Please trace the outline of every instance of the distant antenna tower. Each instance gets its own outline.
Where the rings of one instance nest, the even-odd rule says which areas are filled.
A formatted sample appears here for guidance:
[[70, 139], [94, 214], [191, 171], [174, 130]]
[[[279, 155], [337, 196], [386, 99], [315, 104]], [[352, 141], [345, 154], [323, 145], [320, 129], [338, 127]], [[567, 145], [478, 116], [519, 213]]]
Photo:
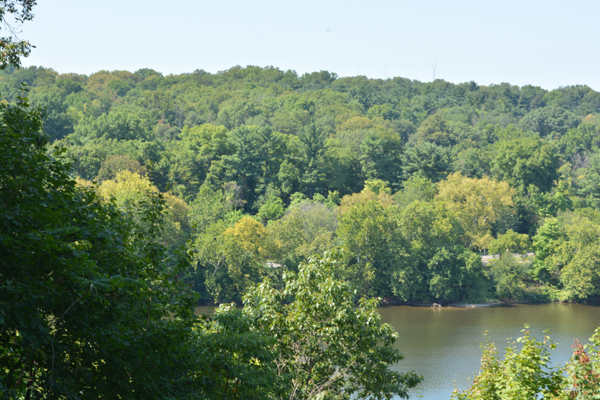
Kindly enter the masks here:
[[433, 81], [435, 81], [435, 73], [437, 64], [437, 60], [436, 58], [435, 63], [431, 64], [433, 68]]
[[386, 80], [387, 67], [386, 62], [384, 62], [384, 83]]

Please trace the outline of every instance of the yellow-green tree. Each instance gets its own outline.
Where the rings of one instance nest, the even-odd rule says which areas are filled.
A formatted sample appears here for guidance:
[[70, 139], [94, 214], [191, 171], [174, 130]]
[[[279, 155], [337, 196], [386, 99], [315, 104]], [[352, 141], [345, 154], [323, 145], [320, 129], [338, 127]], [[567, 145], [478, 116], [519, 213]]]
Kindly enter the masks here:
[[435, 201], [442, 202], [447, 209], [454, 212], [464, 229], [463, 242], [467, 247], [482, 249], [488, 248], [490, 242], [493, 238], [491, 232], [493, 224], [503, 215], [514, 212], [511, 208], [514, 204], [513, 199], [515, 192], [506, 182], [498, 182], [485, 177], [481, 179], [466, 177], [459, 173], [453, 173], [448, 176], [447, 180], [438, 183], [438, 193], [435, 197]]
[[343, 214], [357, 204], [363, 204], [372, 201], [379, 202], [382, 206], [387, 207], [392, 206], [394, 202], [393, 198], [390, 194], [391, 191], [383, 181], [379, 180], [369, 180], [365, 182], [365, 188], [359, 193], [355, 193], [351, 195], [347, 195], [342, 198], [339, 210], [340, 214]]
[[[114, 199], [117, 205], [124, 207], [149, 201], [150, 196], [159, 194], [158, 188], [152, 184], [148, 178], [137, 173], [128, 170], [117, 172], [114, 180], [105, 180], [98, 186], [97, 191], [100, 197], [106, 200]], [[164, 198], [166, 205], [164, 212], [165, 220], [161, 235], [161, 241], [169, 248], [173, 249], [185, 245], [186, 242], [190, 235], [190, 224], [188, 219], [189, 207], [186, 202], [168, 193], [164, 193], [160, 195]], [[80, 181], [79, 185], [85, 185], [85, 181]]]
[[245, 250], [257, 257], [265, 256], [267, 253], [267, 246], [266, 242], [267, 232], [266, 228], [259, 222], [247, 216], [243, 216], [240, 220], [236, 222], [232, 228], [228, 228], [224, 233], [234, 238], [240, 243], [244, 250]]
[[206, 227], [196, 238], [193, 244], [194, 258], [196, 262], [197, 273], [202, 281], [201, 286], [206, 292], [201, 293], [210, 297], [215, 302], [241, 301], [241, 294], [249, 287], [259, 280], [258, 264], [251, 253], [245, 250], [242, 243], [237, 238], [230, 234], [225, 234], [227, 223], [223, 219]]
[[499, 254], [506, 251], [513, 253], [518, 253], [523, 254], [531, 248], [531, 241], [527, 234], [521, 234], [514, 232], [511, 228], [504, 234], [498, 235], [497, 239], [492, 240], [489, 245], [490, 253], [495, 254]]
[[115, 179], [105, 180], [98, 188], [98, 194], [106, 200], [113, 198], [120, 204], [130, 201], [138, 201], [151, 194], [155, 194], [159, 192], [157, 188], [152, 184], [148, 178], [144, 177], [137, 173], [127, 170], [123, 170], [116, 173]]

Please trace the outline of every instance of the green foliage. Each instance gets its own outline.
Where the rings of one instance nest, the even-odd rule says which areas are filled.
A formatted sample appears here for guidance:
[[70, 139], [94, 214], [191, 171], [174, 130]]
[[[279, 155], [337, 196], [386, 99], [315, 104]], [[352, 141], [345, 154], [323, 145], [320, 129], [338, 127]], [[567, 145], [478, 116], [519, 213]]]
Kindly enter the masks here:
[[233, 154], [229, 155], [223, 157], [225, 174], [228, 181], [236, 182], [245, 198], [247, 207], [254, 203], [256, 194], [256, 189], [259, 184], [260, 174], [260, 161], [258, 157], [258, 146], [255, 138], [257, 130], [255, 127], [240, 126], [231, 132], [230, 139], [234, 149]]
[[223, 167], [219, 162], [225, 156], [231, 155], [234, 151], [233, 145], [229, 139], [231, 134], [223, 127], [210, 124], [204, 124], [190, 128], [185, 126], [179, 135], [180, 141], [175, 141], [168, 147], [168, 151], [163, 154], [160, 167], [165, 172], [161, 173], [167, 176], [167, 181], [174, 185], [182, 185], [187, 195], [194, 196], [204, 182], [220, 189], [223, 182], [219, 169]]
[[304, 171], [302, 182], [306, 188], [308, 197], [312, 199], [315, 192], [319, 187], [324, 179], [323, 162], [323, 157], [325, 150], [325, 133], [323, 129], [315, 124], [311, 124], [304, 128], [297, 136], [298, 140], [297, 145], [300, 161]]
[[283, 216], [285, 210], [285, 206], [280, 198], [273, 195], [270, 195], [266, 200], [264, 204], [260, 208], [257, 215], [260, 220], [265, 224], [269, 221], [278, 219]]
[[553, 254], [557, 245], [557, 241], [562, 238], [564, 234], [556, 218], [549, 218], [542, 227], [540, 227], [536, 235], [533, 239], [533, 246], [537, 259], [542, 261], [552, 254]]
[[413, 147], [408, 147], [402, 157], [402, 168], [404, 179], [408, 179], [413, 176], [424, 178], [436, 183], [445, 178], [451, 171], [451, 161], [449, 149], [427, 142]]
[[[359, 398], [390, 399], [394, 396], [407, 398], [409, 389], [417, 385], [421, 379], [413, 373], [401, 373], [388, 368], [403, 358], [392, 345], [398, 336], [390, 325], [380, 323], [380, 316], [377, 310], [378, 299], [361, 299], [357, 308], [355, 304], [355, 292], [350, 284], [332, 278], [336, 260], [331, 254], [321, 258], [312, 258], [308, 263], [301, 265], [297, 274], [291, 273], [284, 275], [285, 287], [280, 290], [275, 289], [267, 282], [258, 285], [245, 296], [243, 312], [252, 320], [255, 332], [278, 339], [272, 346], [277, 373], [281, 383], [282, 397], [302, 399], [317, 398]], [[290, 304], [284, 301], [292, 298]]]
[[381, 203], [375, 200], [370, 200], [358, 203], [339, 215], [339, 227], [337, 232], [343, 246], [352, 258], [352, 273], [345, 276], [358, 288], [360, 296], [383, 296], [388, 295], [386, 277], [390, 272], [390, 268], [393, 263], [393, 256], [390, 251], [394, 244], [393, 239], [394, 225], [389, 208], [384, 207]]
[[247, 314], [229, 304], [224, 304], [219, 307], [212, 316], [205, 316], [197, 325], [194, 345], [197, 350], [199, 364], [200, 378], [198, 382], [203, 398], [214, 399], [262, 399], [279, 398], [280, 392], [281, 379], [277, 374], [277, 369], [274, 363], [276, 354], [271, 348], [276, 342], [276, 338], [256, 331], [251, 320]]
[[502, 299], [522, 299], [525, 295], [525, 287], [524, 279], [525, 279], [529, 268], [529, 264], [519, 258], [514, 257], [510, 252], [503, 252], [498, 260], [492, 260], [492, 265], [490, 269], [490, 273], [495, 284], [496, 292], [497, 296]]
[[562, 296], [563, 300], [578, 301], [595, 301], [600, 295], [600, 249], [598, 245], [600, 238], [600, 227], [589, 220], [582, 218], [574, 220], [574, 224], [567, 227], [562, 238], [551, 243], [555, 245], [554, 253], [543, 261], [547, 269], [560, 274], [560, 281], [563, 287]]
[[85, 142], [94, 139], [100, 139], [104, 140], [113, 139], [120, 141], [127, 140], [143, 139], [145, 140], [149, 138], [143, 127], [141, 119], [138, 115], [133, 114], [122, 111], [118, 111], [108, 114], [102, 115], [96, 118], [88, 118], [80, 121], [75, 128], [73, 139], [81, 142]]
[[415, 136], [418, 143], [430, 142], [440, 146], [449, 146], [453, 144], [450, 131], [445, 119], [441, 114], [434, 114], [423, 121], [417, 130]]
[[558, 400], [577, 399], [581, 400], [600, 398], [600, 328], [596, 330], [589, 343], [584, 346], [575, 338], [573, 355], [565, 367], [559, 368], [550, 365], [550, 350], [556, 347], [545, 331], [544, 340], [540, 342], [531, 335], [527, 323], [522, 336], [515, 342], [510, 343], [503, 360], [498, 359], [496, 346], [487, 340], [482, 347], [483, 353], [480, 372], [473, 382], [472, 386], [463, 392], [454, 391], [452, 397], [457, 400], [496, 399], [500, 400], [541, 398]]
[[195, 276], [196, 286], [205, 299], [217, 302], [240, 301], [242, 293], [249, 287], [260, 280], [260, 273], [265, 251], [264, 241], [257, 232], [259, 225], [264, 230], [261, 224], [249, 218], [245, 217], [236, 222], [237, 226], [231, 227], [228, 222], [222, 219], [206, 224], [196, 235], [192, 248], [196, 265]]
[[490, 175], [490, 164], [489, 153], [484, 150], [476, 148], [467, 148], [459, 153], [453, 163], [453, 169], [465, 176], [472, 178], [482, 178]]
[[486, 283], [482, 271], [480, 257], [456, 243], [462, 231], [459, 222], [453, 213], [446, 210], [439, 204], [415, 201], [400, 212], [396, 224], [396, 243], [390, 249], [394, 255], [394, 266], [391, 270], [390, 285], [394, 295], [404, 300], [448, 302], [461, 300], [468, 301], [485, 297]]
[[519, 234], [510, 229], [504, 234], [498, 235], [498, 238], [493, 240], [490, 242], [489, 249], [491, 254], [499, 254], [506, 252], [524, 254], [531, 249], [531, 242], [527, 234]]
[[431, 181], [426, 178], [414, 176], [404, 182], [404, 189], [398, 192], [394, 196], [395, 201], [399, 206], [403, 208], [415, 201], [423, 201], [425, 202], [432, 201], [437, 191], [436, 187]]
[[61, 139], [73, 132], [73, 119], [68, 113], [68, 108], [61, 97], [58, 93], [48, 92], [50, 93], [39, 93], [32, 97], [32, 103], [33, 105], [44, 109], [43, 128], [46, 134], [49, 135], [52, 140]]
[[399, 135], [380, 130], [371, 129], [364, 135], [360, 149], [359, 161], [361, 165], [362, 174], [366, 180], [372, 180], [377, 179], [386, 181], [390, 185], [397, 185], [399, 180], [398, 171], [400, 164], [400, 156], [402, 152], [401, 139]]
[[557, 106], [550, 106], [533, 110], [522, 119], [521, 125], [524, 130], [530, 130], [539, 133], [541, 137], [555, 135], [559, 137], [566, 133], [569, 129], [576, 128], [581, 122], [579, 118], [574, 114]]
[[336, 245], [335, 236], [338, 222], [334, 208], [316, 200], [299, 200], [291, 205], [286, 213], [281, 219], [271, 222], [268, 227], [269, 233], [274, 249], [272, 255], [285, 266], [292, 270], [296, 270], [299, 263], [305, 261], [312, 255], [322, 254]]
[[583, 169], [579, 182], [580, 190], [580, 194], [586, 198], [597, 210], [600, 206], [600, 151], [598, 151], [589, 157], [589, 162], [587, 167]]
[[100, 201], [93, 191], [78, 187], [70, 177], [69, 167], [60, 151], [46, 155], [47, 136], [40, 132], [42, 122], [38, 110], [29, 110], [25, 99], [15, 106], [0, 105], [0, 198], [2, 202], [0, 209], [0, 313], [2, 320], [0, 335], [0, 391], [5, 398], [53, 397], [60, 398], [106, 398], [107, 394], [125, 399], [138, 397], [170, 398], [174, 395], [184, 398], [190, 394], [190, 369], [194, 363], [189, 355], [192, 330], [194, 296], [177, 280], [188, 263], [186, 253], [169, 254], [159, 242], [165, 203], [157, 194], [123, 212], [113, 204]]
[[[222, 231], [212, 236], [213, 243], [227, 243], [219, 235], [245, 216], [270, 226], [264, 254], [257, 258], [240, 247], [229, 255], [228, 267], [213, 276], [214, 269], [203, 263], [188, 277], [207, 300], [214, 300], [205, 288], [215, 284], [213, 293], [230, 293], [224, 299], [241, 299], [238, 289], [259, 279], [263, 261], [295, 269], [306, 257], [347, 243], [348, 235], [337, 229], [337, 213], [343, 214], [350, 203], [340, 204], [340, 197], [355, 194], [377, 181], [393, 191], [397, 208], [387, 210], [386, 239], [374, 253], [387, 259], [357, 263], [353, 248], [341, 274], [355, 282], [364, 281], [373, 293], [418, 293], [400, 290], [400, 275], [420, 271], [410, 286], [423, 289], [422, 300], [433, 295], [453, 298], [466, 296], [466, 277], [452, 272], [433, 281], [435, 265], [446, 265], [446, 271], [465, 271], [467, 264], [459, 245], [483, 248], [508, 230], [533, 236], [544, 219], [575, 214], [579, 208], [599, 209], [597, 168], [599, 94], [586, 86], [566, 87], [549, 92], [537, 87], [506, 84], [479, 86], [473, 82], [457, 85], [439, 80], [429, 83], [399, 78], [382, 81], [363, 77], [341, 78], [327, 70], [298, 77], [296, 72], [250, 66], [233, 68], [214, 74], [199, 70], [186, 74], [165, 76], [148, 68], [137, 71], [99, 71], [90, 75], [64, 74], [42, 67], [0, 70], [0, 91], [8, 104], [17, 103], [22, 81], [29, 84], [34, 103], [47, 108], [43, 126], [55, 142], [52, 148], [66, 148], [73, 161], [72, 174], [89, 181], [114, 180], [120, 169], [143, 174], [160, 191], [168, 194], [169, 209], [185, 210], [184, 202], [196, 200], [204, 189], [224, 198], [215, 202], [215, 218], [202, 211], [202, 221], [195, 230], [181, 216], [166, 222], [162, 237], [180, 245], [191, 234], [196, 254], [208, 254], [209, 236], [198, 239], [208, 228]], [[411, 245], [410, 235], [397, 228], [400, 211], [416, 201], [440, 203], [439, 188], [456, 185], [446, 178], [457, 171], [464, 177], [487, 183], [488, 176], [517, 190], [511, 206], [490, 202], [487, 193], [481, 201], [468, 202], [484, 192], [464, 184], [450, 200], [434, 209], [459, 223], [439, 248], [435, 240], [421, 260]], [[544, 283], [562, 291], [561, 271], [566, 264], [555, 258], [547, 263], [536, 263], [530, 284]], [[301, 196], [315, 201], [310, 212], [284, 211], [288, 205], [297, 205]], [[301, 225], [319, 213], [327, 218], [321, 227]], [[369, 231], [373, 219], [366, 216], [362, 228], [358, 220], [353, 231]], [[464, 211], [488, 203], [492, 211], [478, 214]], [[240, 263], [239, 272], [225, 273], [233, 262]], [[457, 288], [446, 290], [446, 282], [457, 282]], [[477, 284], [476, 293], [485, 293], [484, 285]]]
[[563, 154], [569, 157], [585, 156], [586, 152], [595, 152], [598, 150], [600, 143], [598, 134], [600, 129], [599, 119], [590, 115], [576, 128], [569, 129], [559, 140], [559, 145]]
[[533, 239], [533, 249], [536, 256], [534, 267], [534, 273], [536, 277], [547, 280], [551, 274], [555, 272], [551, 262], [547, 262], [545, 260], [557, 252], [558, 248], [563, 241], [565, 234], [557, 219], [553, 218], [550, 218], [545, 221], [544, 225], [539, 228], [537, 233]]
[[4, 37], [0, 39], [0, 69], [5, 69], [10, 66], [17, 67], [21, 66], [21, 58], [29, 56], [32, 46], [29, 42], [25, 40], [13, 39], [14, 31], [10, 24], [6, 20], [5, 15], [10, 13], [17, 23], [21, 23], [32, 20], [34, 16], [32, 9], [36, 4], [36, 0], [3, 0], [0, 4], [2, 11], [0, 18], [5, 28], [10, 32], [10, 37]]
[[551, 142], [542, 141], [541, 139], [533, 137], [499, 142], [494, 147], [494, 155], [492, 161], [492, 174], [495, 178], [509, 183], [510, 186], [517, 188], [522, 192], [526, 192], [529, 185], [533, 185], [544, 191], [549, 191], [554, 180], [558, 178], [557, 174], [559, 159], [555, 148]]
[[541, 397], [550, 399], [557, 398], [561, 392], [562, 376], [558, 370], [550, 366], [550, 350], [556, 347], [546, 334], [542, 343], [534, 338], [529, 331], [529, 326], [525, 325], [522, 336], [508, 345], [503, 361], [498, 358], [495, 345], [486, 340], [486, 344], [482, 345], [483, 353], [480, 372], [473, 382], [472, 386], [463, 392], [454, 391], [452, 398], [459, 400], [502, 400], [533, 399]]

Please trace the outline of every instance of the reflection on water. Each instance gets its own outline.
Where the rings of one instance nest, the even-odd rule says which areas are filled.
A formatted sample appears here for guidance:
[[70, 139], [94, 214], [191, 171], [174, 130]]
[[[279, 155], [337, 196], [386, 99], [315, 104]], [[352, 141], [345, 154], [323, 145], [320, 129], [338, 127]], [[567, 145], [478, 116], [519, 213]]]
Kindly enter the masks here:
[[[562, 365], [568, 360], [572, 352], [573, 339], [577, 338], [584, 344], [600, 324], [600, 307], [554, 303], [539, 305], [521, 305], [505, 307], [467, 309], [461, 308], [452, 308], [434, 309], [422, 307], [392, 306], [379, 309], [383, 322], [390, 323], [400, 335], [396, 346], [406, 358], [394, 367], [401, 371], [413, 370], [424, 377], [424, 381], [412, 397], [422, 396], [424, 400], [450, 399], [453, 388], [465, 389], [468, 385], [468, 378], [473, 377], [478, 370], [481, 354], [480, 344], [484, 341], [483, 333], [488, 329], [490, 339], [497, 344], [501, 355], [509, 337], [515, 339], [520, 335], [525, 323], [529, 323], [531, 332], [539, 339], [543, 338], [543, 331], [548, 329], [557, 347], [552, 353], [552, 362]], [[210, 307], [197, 307], [196, 314], [208, 312]]]

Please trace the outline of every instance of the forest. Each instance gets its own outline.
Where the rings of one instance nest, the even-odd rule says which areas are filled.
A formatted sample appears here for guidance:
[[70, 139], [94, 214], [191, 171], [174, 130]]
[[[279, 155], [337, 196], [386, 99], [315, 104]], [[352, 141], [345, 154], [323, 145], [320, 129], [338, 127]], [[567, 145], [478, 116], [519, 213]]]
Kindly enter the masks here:
[[[91, 75], [61, 74], [44, 67], [7, 68], [0, 73], [0, 92], [7, 105], [22, 96], [25, 82], [31, 105], [44, 109], [43, 128], [51, 140], [50, 152], [60, 148], [72, 160], [71, 175], [83, 187], [93, 188], [100, 197], [121, 203], [147, 201], [149, 194], [161, 193], [169, 207], [161, 240], [172, 253], [186, 247], [194, 265], [184, 274], [204, 303], [240, 302], [246, 290], [267, 278], [280, 283], [286, 271], [295, 271], [312, 256], [334, 251], [339, 259], [335, 275], [357, 286], [359, 296], [428, 303], [479, 302], [491, 299], [508, 300], [596, 302], [600, 297], [600, 151], [600, 94], [586, 86], [564, 87], [550, 91], [531, 86], [455, 84], [439, 80], [427, 83], [402, 78], [370, 79], [363, 76], [341, 77], [326, 71], [303, 74], [270, 67], [237, 67], [214, 74], [199, 70], [188, 74], [164, 76], [155, 70], [98, 72]], [[504, 254], [485, 267], [481, 265], [481, 254]]]
[[[10, 65], [0, 72], [0, 356], [0, 397], [14, 399], [50, 398], [69, 399], [115, 398], [192, 399], [296, 399], [407, 398], [423, 378], [389, 368], [404, 359], [394, 345], [398, 335], [376, 311], [381, 299], [426, 304], [501, 300], [597, 302], [600, 294], [600, 94], [584, 86], [547, 91], [535, 87], [417, 82], [399, 78], [382, 81], [364, 77], [342, 78], [325, 71], [302, 75], [269, 67], [236, 67], [213, 75], [202, 71], [167, 78], [152, 70], [100, 72], [91, 75], [61, 74], [43, 67], [16, 68]], [[481, 371], [468, 390], [452, 394], [455, 399], [520, 399], [525, 392], [532, 398], [587, 398], [598, 393], [600, 330], [585, 347], [577, 342], [571, 360], [563, 369], [550, 366], [551, 340], [536, 340], [526, 328], [518, 342], [509, 346], [503, 360], [491, 342], [484, 345]], [[212, 315], [194, 316], [197, 303], [221, 304]], [[481, 254], [501, 255], [483, 266]]]
[[[0, 42], [0, 399], [214, 399], [331, 400], [409, 398], [423, 377], [396, 369], [403, 358], [395, 343], [399, 336], [390, 324], [382, 324], [378, 308], [382, 300], [441, 304], [495, 300], [598, 302], [600, 293], [600, 94], [586, 86], [563, 87], [550, 91], [531, 86], [455, 84], [439, 80], [427, 83], [401, 78], [340, 77], [326, 70], [301, 75], [273, 67], [238, 66], [214, 74], [201, 70], [168, 77], [151, 69], [97, 72], [88, 76], [20, 65], [36, 46], [15, 36], [20, 23], [33, 20], [36, 0], [0, 0], [0, 29], [10, 32]], [[543, 398], [567, 400], [600, 397], [600, 327], [585, 346], [576, 341], [572, 357], [562, 369], [550, 363], [551, 338], [535, 339], [526, 325], [521, 338], [510, 344], [502, 360], [493, 342], [484, 343], [480, 372], [467, 390], [451, 395], [458, 400]], [[197, 303], [220, 304], [212, 314], [194, 315]], [[481, 254], [500, 255], [484, 266]]]

